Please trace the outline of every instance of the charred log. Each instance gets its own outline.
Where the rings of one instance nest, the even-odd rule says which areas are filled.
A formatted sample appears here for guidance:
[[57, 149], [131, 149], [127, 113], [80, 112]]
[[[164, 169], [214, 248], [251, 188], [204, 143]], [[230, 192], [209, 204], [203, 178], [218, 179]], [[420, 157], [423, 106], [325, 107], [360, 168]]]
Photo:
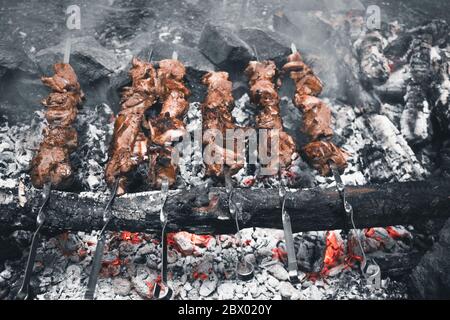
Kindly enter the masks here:
[[[450, 216], [450, 181], [430, 180], [429, 181], [348, 187], [348, 199], [354, 208], [354, 220], [357, 228], [396, 225], [419, 225], [431, 220]], [[200, 234], [210, 233], [212, 234], [235, 233], [235, 225], [228, 212], [227, 195], [224, 188], [194, 188], [186, 191], [176, 190], [171, 191], [165, 209], [169, 214], [169, 228], [174, 231], [185, 230]], [[291, 216], [293, 232], [317, 230], [332, 230], [344, 228], [348, 221], [345, 220], [341, 201], [335, 189], [307, 189], [305, 190], [291, 190], [286, 197], [286, 207]], [[48, 216], [46, 226], [47, 230], [62, 230], [89, 231], [99, 229], [103, 226], [102, 213], [107, 197], [89, 193], [79, 194], [53, 191], [46, 211]], [[115, 218], [109, 226], [109, 230], [155, 231], [160, 229], [159, 215], [160, 203], [160, 193], [156, 191], [124, 195], [116, 199], [112, 207]], [[234, 202], [242, 204], [241, 227], [251, 227], [282, 228], [280, 203], [277, 189], [236, 189], [234, 193]], [[20, 229], [30, 230], [34, 229], [37, 210], [41, 201], [41, 191], [33, 188], [22, 190], [20, 197], [17, 188], [4, 188], [0, 189], [0, 229], [8, 231]]]

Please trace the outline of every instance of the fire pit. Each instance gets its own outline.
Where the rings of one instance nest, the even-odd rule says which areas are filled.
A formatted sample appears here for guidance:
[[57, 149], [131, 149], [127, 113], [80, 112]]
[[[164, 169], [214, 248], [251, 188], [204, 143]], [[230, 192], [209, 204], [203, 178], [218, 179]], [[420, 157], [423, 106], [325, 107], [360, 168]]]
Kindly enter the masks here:
[[[25, 2], [1, 7], [1, 11], [23, 15], [32, 12], [42, 18], [25, 23], [0, 17], [1, 32], [0, 55], [0, 299], [14, 299], [24, 282], [25, 268], [45, 184], [51, 185], [50, 197], [43, 210], [42, 239], [36, 241], [36, 259], [31, 265], [29, 299], [155, 299], [170, 286], [172, 299], [287, 299], [291, 300], [448, 298], [450, 282], [441, 271], [449, 267], [450, 180], [449, 34], [448, 17], [438, 15], [433, 4], [419, 14], [413, 2], [392, 8], [377, 1], [370, 6], [363, 1], [344, 1], [338, 6], [324, 1], [280, 4], [274, 1], [187, 1], [175, 9], [159, 0], [151, 8], [140, 2], [130, 7], [129, 0], [104, 1], [93, 4], [83, 1], [67, 8], [67, 16], [61, 15], [57, 0], [39, 8]], [[47, 158], [74, 169], [63, 179], [44, 170]], [[225, 129], [240, 130], [244, 135], [242, 156]], [[204, 150], [212, 150], [211, 154], [233, 162], [209, 163]], [[261, 150], [263, 143], [279, 142], [279, 155], [271, 147]], [[60, 95], [76, 98], [68, 111]], [[52, 92], [51, 96], [39, 80], [43, 74]], [[219, 131], [220, 135], [206, 135], [207, 128]], [[56, 150], [65, 156], [63, 161], [56, 160]], [[262, 162], [263, 151], [267, 151], [269, 162]], [[45, 97], [45, 108], [38, 104]], [[81, 25], [75, 24], [79, 13]]]

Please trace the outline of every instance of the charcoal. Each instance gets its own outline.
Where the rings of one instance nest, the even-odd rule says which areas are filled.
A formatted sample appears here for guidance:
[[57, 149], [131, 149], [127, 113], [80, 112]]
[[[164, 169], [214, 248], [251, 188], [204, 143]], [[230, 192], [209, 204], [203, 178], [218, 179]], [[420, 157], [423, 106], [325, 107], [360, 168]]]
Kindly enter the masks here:
[[448, 42], [449, 34], [449, 26], [445, 20], [435, 19], [418, 27], [410, 29], [408, 33], [413, 35], [417, 37], [431, 37], [431, 44], [438, 46], [444, 45]]
[[222, 26], [217, 26], [209, 23], [204, 26], [199, 43], [199, 47], [201, 51], [209, 60], [220, 68], [228, 71], [231, 70], [242, 70], [254, 57], [253, 50], [234, 32], [230, 28]]
[[392, 73], [384, 84], [374, 87], [374, 91], [380, 98], [384, 102], [395, 104], [398, 103], [404, 104], [404, 97], [406, 93], [406, 83], [410, 76], [409, 72], [406, 68], [402, 68]]
[[352, 148], [358, 153], [359, 165], [363, 170], [364, 175], [369, 182], [375, 182], [379, 183], [393, 181], [421, 180], [427, 172], [419, 161], [411, 148], [395, 126], [386, 116], [380, 115], [372, 115], [357, 119], [355, 129], [361, 132], [363, 141], [358, 141], [359, 139], [355, 137], [350, 137], [347, 141], [347, 145]]
[[423, 256], [417, 267], [413, 270], [408, 283], [410, 297], [418, 299], [450, 299], [450, 273], [447, 271], [450, 270], [450, 221], [449, 219], [441, 231], [439, 237], [439, 241], [435, 243], [431, 250]]
[[238, 31], [239, 37], [247, 43], [252, 49], [256, 50], [259, 60], [273, 60], [279, 68], [282, 64], [286, 62], [286, 58], [291, 52], [290, 47], [290, 43], [285, 39], [273, 32], [268, 31], [264, 31], [260, 29], [256, 28], [243, 28]]
[[431, 113], [431, 103], [428, 98], [429, 87], [432, 79], [431, 58], [430, 52], [432, 47], [428, 42], [420, 39], [414, 39], [411, 45], [411, 56], [409, 62], [411, 76], [407, 83], [405, 100], [406, 104], [401, 119], [401, 131], [407, 141], [412, 145], [422, 145], [430, 141], [432, 133], [432, 129], [430, 117]]
[[380, 32], [376, 30], [368, 32], [355, 43], [360, 65], [362, 77], [362, 82], [369, 90], [374, 85], [380, 85], [384, 83], [388, 80], [390, 72], [388, 61], [383, 54], [384, 40]]
[[441, 61], [439, 63], [439, 70], [436, 81], [433, 85], [433, 89], [436, 103], [432, 110], [432, 117], [434, 122], [434, 126], [436, 130], [436, 134], [440, 135], [443, 137], [448, 137], [450, 134], [450, 81], [450, 53], [446, 52], [442, 52], [440, 56]]

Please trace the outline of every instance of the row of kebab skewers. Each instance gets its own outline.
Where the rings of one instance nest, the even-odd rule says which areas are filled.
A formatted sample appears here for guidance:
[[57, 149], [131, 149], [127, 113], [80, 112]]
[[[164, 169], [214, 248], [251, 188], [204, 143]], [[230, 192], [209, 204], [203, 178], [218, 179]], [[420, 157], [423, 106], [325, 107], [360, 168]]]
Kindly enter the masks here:
[[[151, 186], [162, 190], [164, 201], [167, 197], [169, 187], [175, 184], [178, 168], [174, 156], [174, 147], [187, 132], [183, 120], [189, 106], [188, 99], [190, 92], [184, 82], [186, 70], [175, 54], [172, 58], [153, 63], [134, 58], [129, 73], [131, 85], [123, 89], [120, 111], [115, 119], [113, 139], [110, 146], [109, 158], [105, 171], [105, 178], [112, 191], [112, 195], [106, 207], [104, 216], [105, 226], [100, 234], [87, 291], [86, 298], [93, 299], [105, 239], [104, 230], [112, 217], [107, 213], [114, 197], [126, 193], [134, 170], [142, 163], [149, 163], [148, 179]], [[44, 138], [32, 162], [31, 177], [34, 187], [46, 189], [44, 206], [48, 198], [50, 188], [63, 189], [70, 185], [73, 173], [69, 154], [77, 149], [77, 134], [73, 124], [84, 96], [74, 71], [68, 63], [59, 63], [54, 66], [55, 74], [51, 77], [43, 77], [42, 82], [54, 91], [41, 103], [47, 108], [45, 116], [49, 125], [44, 129]], [[304, 114], [302, 130], [312, 141], [303, 148], [304, 155], [322, 175], [330, 175], [332, 167], [341, 172], [347, 167], [347, 153], [332, 143], [331, 114], [330, 108], [317, 97], [322, 91], [322, 82], [303, 61], [299, 53], [294, 48], [282, 70], [282, 74], [289, 74], [295, 85], [294, 105]], [[234, 106], [231, 81], [227, 72], [208, 72], [201, 80], [207, 88], [207, 95], [201, 106], [204, 149], [209, 149], [209, 153], [219, 158], [223, 162], [205, 163], [206, 175], [231, 181], [229, 177], [245, 166], [245, 159], [232, 143], [231, 149], [225, 140], [227, 129], [249, 129], [236, 126], [231, 113]], [[256, 129], [268, 129], [268, 146], [273, 138], [279, 141], [279, 156], [263, 166], [273, 175], [289, 167], [297, 155], [295, 142], [291, 136], [284, 131], [280, 109], [280, 99], [277, 92], [280, 74], [273, 61], [251, 61], [245, 71], [249, 81], [250, 99], [259, 109], [256, 119]], [[30, 271], [29, 264], [35, 260], [30, 252], [24, 283], [19, 293], [23, 298], [28, 295]], [[148, 117], [147, 111], [158, 104], [162, 107], [158, 116]], [[167, 276], [163, 269], [161, 285], [157, 287], [159, 296], [164, 289]], [[168, 216], [162, 210], [163, 238]], [[39, 225], [36, 236], [46, 218], [42, 213]], [[218, 131], [222, 135], [212, 135], [210, 129]]]
[[[163, 180], [167, 178], [170, 186], [176, 183], [177, 167], [171, 156], [174, 142], [178, 142], [186, 133], [183, 118], [189, 106], [187, 99], [191, 93], [183, 81], [186, 71], [182, 63], [176, 59], [161, 60], [158, 64], [146, 62], [134, 57], [130, 72], [131, 86], [124, 88], [122, 93], [121, 110], [115, 120], [113, 140], [110, 147], [110, 154], [104, 175], [109, 186], [113, 186], [116, 180], [119, 180], [118, 195], [125, 193], [130, 174], [140, 164], [146, 161], [150, 162], [149, 181], [153, 187], [160, 188]], [[51, 183], [54, 188], [63, 188], [69, 185], [74, 172], [69, 161], [69, 154], [77, 148], [77, 134], [73, 124], [84, 96], [74, 71], [69, 64], [55, 64], [55, 76], [42, 78], [43, 83], [50, 87], [53, 91], [42, 103], [47, 109], [45, 116], [49, 125], [44, 129], [44, 138], [32, 163], [31, 179], [34, 186], [41, 188], [47, 183]], [[330, 171], [328, 164], [330, 160], [336, 164], [341, 171], [346, 168], [348, 154], [330, 141], [333, 132], [331, 128], [331, 110], [318, 96], [322, 90], [322, 82], [302, 60], [299, 52], [290, 55], [282, 70], [290, 75], [295, 85], [294, 105], [303, 113], [302, 131], [310, 137], [311, 142], [303, 148], [304, 154], [311, 164], [324, 176], [329, 175]], [[279, 139], [280, 159], [267, 166], [288, 168], [296, 152], [296, 146], [292, 137], [284, 131], [280, 109], [280, 99], [277, 92], [277, 68], [272, 61], [251, 61], [245, 71], [249, 79], [250, 95], [252, 102], [260, 108], [256, 118], [256, 129], [277, 129], [268, 132], [268, 143], [273, 134]], [[207, 95], [201, 107], [203, 122], [203, 132], [213, 129], [218, 130], [222, 133], [222, 137], [226, 137], [226, 130], [238, 128], [231, 114], [233, 107], [232, 84], [225, 71], [207, 73], [202, 81], [207, 87]], [[235, 150], [227, 150], [224, 142], [216, 143], [214, 135], [206, 134], [202, 137], [204, 146], [225, 159], [233, 159], [232, 173], [244, 167], [244, 161]], [[224, 175], [224, 166], [232, 161], [222, 163], [206, 164], [206, 175], [220, 177]], [[146, 112], [156, 104], [159, 99], [162, 106], [158, 116], [146, 120]]]

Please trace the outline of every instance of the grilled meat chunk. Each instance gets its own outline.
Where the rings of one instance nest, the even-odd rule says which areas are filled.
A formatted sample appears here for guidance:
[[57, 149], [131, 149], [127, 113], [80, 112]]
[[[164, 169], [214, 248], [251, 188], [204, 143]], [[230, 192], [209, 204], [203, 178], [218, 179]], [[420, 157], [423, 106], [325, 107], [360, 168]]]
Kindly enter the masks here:
[[32, 160], [31, 165], [31, 179], [34, 186], [41, 189], [46, 183], [51, 183], [53, 188], [68, 188], [72, 182], [73, 171], [70, 161], [70, 153], [76, 150], [77, 144], [77, 132], [72, 126], [76, 118], [78, 107], [84, 98], [84, 95], [78, 82], [77, 77], [73, 69], [69, 64], [58, 63], [53, 66], [55, 74], [51, 77], [41, 77], [41, 81], [54, 91], [46, 98], [42, 100], [42, 104], [47, 108], [45, 115], [49, 125], [44, 129], [43, 134], [44, 138], [39, 147], [38, 151]]
[[119, 179], [119, 186], [117, 194], [120, 195], [126, 192], [127, 180], [127, 176], [141, 163], [147, 160], [147, 146], [149, 143], [142, 131], [142, 127], [145, 119], [144, 115], [147, 110], [155, 104], [157, 97], [157, 85], [156, 72], [152, 64], [133, 58], [132, 65], [129, 75], [132, 80], [132, 85], [129, 87], [125, 87], [122, 93], [121, 110], [117, 116], [115, 122], [113, 139], [110, 147], [109, 158], [105, 171], [105, 177], [108, 185], [112, 186], [117, 179]]
[[329, 165], [330, 161], [335, 163], [341, 173], [344, 171], [347, 166], [348, 153], [333, 144], [333, 143], [325, 141], [314, 141], [305, 146], [303, 150], [313, 167], [318, 170], [321, 175], [326, 176], [331, 175], [331, 170]]
[[267, 141], [268, 145], [264, 146], [269, 151], [268, 155], [273, 155], [270, 149], [273, 137], [278, 140], [278, 156], [269, 163], [266, 167], [272, 174], [276, 174], [281, 167], [286, 168], [291, 164], [293, 156], [295, 152], [295, 144], [291, 136], [283, 131], [283, 125], [281, 117], [279, 104], [280, 100], [277, 92], [276, 83], [276, 79], [277, 73], [275, 64], [271, 61], [262, 61], [264, 62], [251, 61], [245, 71], [249, 79], [251, 101], [259, 106], [262, 109], [256, 117], [256, 123], [257, 129], [270, 129]]
[[228, 73], [224, 72], [209, 72], [203, 77], [202, 81], [207, 87], [207, 95], [202, 105], [203, 131], [203, 144], [205, 148], [205, 153], [209, 158], [205, 159], [206, 175], [210, 176], [223, 177], [226, 168], [228, 168], [231, 174], [235, 173], [243, 167], [245, 160], [243, 154], [243, 150], [238, 150], [233, 140], [233, 150], [228, 149], [226, 144], [227, 130], [232, 130], [236, 128], [231, 112], [234, 102], [232, 94], [232, 84], [228, 77]]

